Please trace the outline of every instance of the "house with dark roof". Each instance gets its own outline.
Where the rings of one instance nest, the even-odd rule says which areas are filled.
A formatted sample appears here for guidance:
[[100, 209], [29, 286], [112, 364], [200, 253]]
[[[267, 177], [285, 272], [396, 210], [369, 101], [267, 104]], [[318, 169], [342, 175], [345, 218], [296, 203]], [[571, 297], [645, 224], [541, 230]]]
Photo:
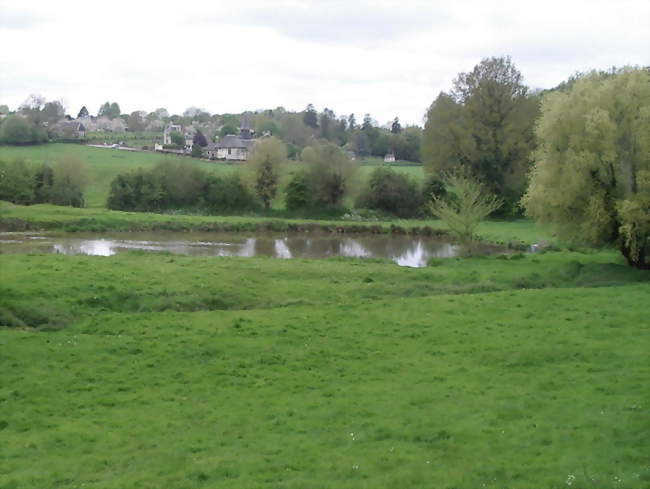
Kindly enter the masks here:
[[247, 118], [244, 118], [241, 123], [240, 132], [239, 136], [233, 135], [228, 135], [224, 136], [215, 144], [209, 144], [203, 150], [203, 154], [210, 159], [215, 159], [237, 161], [246, 161], [248, 158], [257, 140], [252, 138], [254, 131], [250, 128], [250, 124]]

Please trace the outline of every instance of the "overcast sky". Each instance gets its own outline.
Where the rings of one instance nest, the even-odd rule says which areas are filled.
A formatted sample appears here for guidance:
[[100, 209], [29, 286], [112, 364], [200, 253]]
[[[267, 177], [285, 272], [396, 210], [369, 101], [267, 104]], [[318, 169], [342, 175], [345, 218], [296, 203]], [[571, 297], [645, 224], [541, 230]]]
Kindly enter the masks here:
[[214, 0], [166, 1], [118, 0], [0, 1], [0, 102], [14, 109], [32, 93], [61, 100], [73, 116], [85, 104], [93, 115], [104, 101], [118, 101], [124, 113], [165, 107], [174, 114], [194, 105], [215, 113], [282, 107], [299, 111], [312, 102], [319, 111], [327, 107], [339, 114], [355, 113], [359, 121], [367, 111], [382, 124], [398, 115], [403, 122], [422, 124], [424, 113], [439, 91], [449, 89], [458, 72], [470, 71], [483, 57], [509, 55], [531, 88], [551, 88], [575, 72], [618, 65], [650, 65], [650, 4], [649, 0], [475, 1], [346, 1]]

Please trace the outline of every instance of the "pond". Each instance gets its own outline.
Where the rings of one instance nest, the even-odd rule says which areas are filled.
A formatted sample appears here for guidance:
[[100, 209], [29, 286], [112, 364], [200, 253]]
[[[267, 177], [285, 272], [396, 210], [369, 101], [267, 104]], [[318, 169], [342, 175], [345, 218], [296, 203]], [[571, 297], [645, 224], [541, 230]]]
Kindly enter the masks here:
[[[36, 252], [109, 256], [128, 250], [141, 250], [198, 256], [233, 257], [265, 256], [286, 259], [299, 258], [316, 259], [334, 257], [345, 257], [389, 259], [401, 266], [414, 267], [425, 267], [430, 258], [449, 258], [467, 255], [469, 250], [457, 244], [430, 237], [390, 234], [372, 235], [308, 234], [279, 234], [261, 233], [253, 234], [231, 233], [167, 232], [83, 233], [0, 233], [0, 253]], [[471, 253], [486, 255], [503, 252], [503, 248], [491, 245], [472, 245]]]

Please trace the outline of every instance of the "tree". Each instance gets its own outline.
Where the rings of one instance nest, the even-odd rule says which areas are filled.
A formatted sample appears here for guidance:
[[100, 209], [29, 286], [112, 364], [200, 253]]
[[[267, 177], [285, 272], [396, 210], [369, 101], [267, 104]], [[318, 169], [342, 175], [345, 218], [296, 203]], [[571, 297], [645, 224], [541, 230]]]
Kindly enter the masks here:
[[78, 120], [80, 118], [85, 118], [89, 117], [89, 112], [85, 105], [84, 104], [80, 110], [77, 116]]
[[304, 149], [301, 156], [307, 167], [307, 177], [312, 198], [312, 203], [317, 206], [332, 208], [340, 207], [346, 194], [350, 191], [351, 183], [358, 167], [337, 145], [330, 143], [313, 145]]
[[7, 117], [1, 127], [1, 141], [8, 144], [30, 144], [34, 142], [34, 127], [29, 123], [27, 119], [17, 115]]
[[51, 193], [51, 197], [52, 203], [59, 205], [64, 205], [76, 207], [83, 207], [85, 202], [84, 199], [84, 191], [89, 181], [89, 177], [87, 165], [75, 155], [66, 154], [56, 164], [53, 169], [53, 183]]
[[350, 131], [354, 131], [356, 128], [356, 120], [355, 115], [356, 114], [352, 113], [348, 116], [348, 127]]
[[473, 239], [475, 230], [479, 223], [502, 205], [502, 200], [489, 192], [485, 185], [470, 175], [468, 171], [460, 171], [449, 174], [444, 178], [446, 192], [433, 197], [429, 205], [429, 209], [433, 215], [442, 220], [457, 237], [464, 241]]
[[261, 201], [265, 209], [269, 209], [273, 200], [277, 193], [280, 171], [281, 166], [285, 163], [287, 156], [286, 146], [278, 139], [274, 137], [270, 137], [262, 140], [255, 145], [251, 158], [246, 162], [253, 175], [255, 192]]
[[221, 127], [219, 131], [219, 137], [223, 137], [227, 135], [236, 135], [238, 132], [238, 128], [230, 124], [226, 124]]
[[395, 134], [399, 134], [402, 130], [402, 128], [398, 117], [396, 117], [393, 121], [391, 125], [391, 133]]
[[303, 116], [303, 120], [304, 124], [314, 129], [318, 128], [318, 115], [313, 105], [309, 103], [304, 112]]
[[112, 120], [121, 116], [121, 111], [119, 105], [115, 102], [111, 103], [106, 101], [100, 108], [98, 112], [98, 117], [106, 117]]
[[193, 138], [193, 144], [194, 146], [198, 146], [202, 148], [207, 146], [208, 142], [204, 134], [199, 130], [197, 130]]
[[366, 188], [357, 200], [357, 207], [380, 210], [403, 218], [414, 217], [422, 206], [421, 194], [415, 180], [407, 175], [398, 172], [387, 166], [380, 166], [371, 173]]
[[143, 131], [146, 125], [146, 112], [142, 111], [133, 111], [128, 117], [126, 121], [127, 126], [130, 131], [134, 132]]
[[523, 200], [528, 214], [540, 222], [551, 226], [559, 236], [570, 241], [600, 246], [610, 244], [617, 246], [632, 267], [650, 269], [650, 72], [640, 69], [623, 69], [615, 76], [604, 77], [595, 72], [578, 80], [565, 92], [555, 92], [545, 95], [542, 102], [541, 116], [535, 131], [540, 145], [535, 153], [529, 188]]
[[356, 154], [360, 157], [364, 157], [369, 155], [371, 151], [370, 142], [368, 137], [365, 132], [360, 132], [355, 135], [354, 143]]
[[443, 172], [458, 165], [466, 167], [494, 191], [504, 197], [510, 211], [515, 211], [525, 187], [531, 152], [534, 146], [533, 126], [538, 113], [537, 98], [527, 96], [527, 89], [519, 72], [508, 57], [483, 59], [471, 72], [458, 74], [450, 94], [442, 92], [430, 107], [424, 132], [423, 155], [426, 168], [429, 173]]
[[334, 135], [334, 128], [335, 114], [331, 109], [325, 108], [321, 114], [319, 118], [320, 122], [320, 137], [328, 140], [332, 140]]
[[185, 143], [185, 139], [181, 133], [177, 132], [171, 132], [170, 135], [170, 139], [172, 143], [173, 144], [182, 147], [180, 148], [184, 147]]

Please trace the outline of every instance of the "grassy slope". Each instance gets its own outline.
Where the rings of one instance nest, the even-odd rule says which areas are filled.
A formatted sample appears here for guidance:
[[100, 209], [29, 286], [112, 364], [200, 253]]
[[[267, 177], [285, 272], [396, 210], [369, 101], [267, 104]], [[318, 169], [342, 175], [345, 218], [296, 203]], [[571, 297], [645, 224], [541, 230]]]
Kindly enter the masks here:
[[[96, 148], [73, 144], [45, 144], [47, 145], [21, 147], [11, 146], [0, 146], [0, 160], [10, 161], [17, 158], [21, 158], [33, 163], [53, 162], [65, 154], [73, 154], [89, 164], [91, 176], [91, 183], [86, 193], [86, 200], [90, 207], [104, 207], [109, 190], [110, 183], [116, 175], [138, 167], [148, 168], [152, 166], [164, 157], [151, 152], [130, 152], [105, 148]], [[225, 172], [235, 171], [242, 165], [210, 162], [202, 160], [166, 155], [166, 158], [174, 159], [199, 166], [210, 171]], [[396, 169], [419, 179], [423, 176], [422, 167], [404, 166], [396, 165]], [[372, 166], [362, 166], [360, 177], [362, 182], [376, 166], [376, 161], [372, 161]], [[278, 198], [275, 204], [278, 208], [283, 205], [282, 199]]]
[[[209, 229], [215, 226], [247, 231], [262, 225], [267, 225], [278, 231], [284, 230], [290, 225], [310, 225], [337, 227], [356, 227], [360, 230], [364, 227], [376, 226], [387, 233], [394, 225], [404, 229], [428, 227], [434, 230], [445, 229], [445, 224], [438, 220], [402, 220], [371, 222], [337, 221], [306, 219], [280, 219], [269, 217], [164, 215], [160, 214], [119, 212], [102, 209], [77, 209], [68, 207], [48, 205], [20, 206], [0, 200], [0, 229], [6, 228], [15, 221], [24, 221], [34, 227], [53, 230], [86, 231], [127, 230], [150, 229], [190, 230]], [[529, 244], [550, 240], [548, 233], [529, 220], [516, 221], [486, 221], [480, 224], [477, 232], [485, 240], [502, 243], [517, 242]]]
[[[404, 269], [385, 263], [354, 260], [292, 261], [265, 259], [209, 259], [156, 254], [132, 253], [111, 257], [0, 255], [2, 309], [34, 325], [67, 326], [52, 333], [0, 328], [1, 414], [0, 487], [187, 488], [340, 488], [438, 487], [443, 488], [564, 488], [569, 474], [578, 477], [571, 487], [649, 487], [650, 427], [648, 423], [650, 275], [624, 266], [615, 254], [552, 253], [513, 260], [493, 259], [450, 260], [426, 269]], [[584, 473], [599, 479], [596, 486], [585, 482]]]

